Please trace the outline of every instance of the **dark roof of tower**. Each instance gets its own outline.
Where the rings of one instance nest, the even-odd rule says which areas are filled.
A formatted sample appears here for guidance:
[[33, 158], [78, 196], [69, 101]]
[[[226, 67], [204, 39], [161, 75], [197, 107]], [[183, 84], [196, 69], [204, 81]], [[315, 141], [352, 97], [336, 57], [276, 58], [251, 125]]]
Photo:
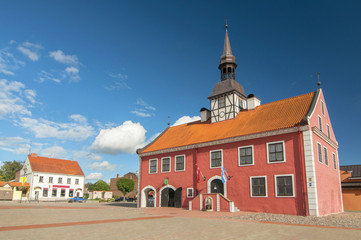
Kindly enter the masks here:
[[215, 85], [211, 94], [208, 98], [210, 99], [216, 96], [224, 94], [235, 91], [242, 95], [242, 96], [246, 97], [246, 95], [244, 90], [241, 84], [236, 81], [232, 79], [226, 79], [228, 80], [221, 81], [219, 82]]
[[228, 35], [228, 31], [226, 30], [225, 36], [224, 45], [223, 53], [220, 60], [220, 65], [224, 63], [234, 63], [235, 65], [235, 56], [233, 56], [229, 39]]

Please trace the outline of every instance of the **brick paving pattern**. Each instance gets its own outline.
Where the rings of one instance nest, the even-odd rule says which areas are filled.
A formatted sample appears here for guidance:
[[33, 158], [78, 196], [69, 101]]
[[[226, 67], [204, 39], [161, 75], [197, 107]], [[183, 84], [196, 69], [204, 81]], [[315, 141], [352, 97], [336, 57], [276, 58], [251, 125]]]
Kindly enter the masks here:
[[259, 239], [338, 239], [342, 238], [361, 239], [361, 230], [356, 228], [322, 227], [311, 225], [300, 225], [296, 223], [287, 224], [271, 222], [266, 223], [242, 218], [249, 216], [256, 213], [239, 212], [235, 213], [226, 213], [191, 211], [172, 208], [152, 208], [142, 209], [122, 207], [120, 205], [94, 202], [83, 203], [30, 203], [0, 202], [0, 239], [50, 239], [54, 240], [61, 239]]

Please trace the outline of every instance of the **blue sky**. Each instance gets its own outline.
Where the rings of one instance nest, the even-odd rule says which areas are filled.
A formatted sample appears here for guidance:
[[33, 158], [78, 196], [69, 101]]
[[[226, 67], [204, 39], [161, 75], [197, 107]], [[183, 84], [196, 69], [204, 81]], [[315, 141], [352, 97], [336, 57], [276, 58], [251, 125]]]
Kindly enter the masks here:
[[134, 150], [150, 141], [167, 127], [168, 121], [172, 125], [179, 119], [198, 119], [200, 108], [209, 106], [208, 97], [220, 77], [218, 66], [223, 47], [224, 35], [224, 18], [228, 18], [230, 42], [238, 65], [236, 72], [237, 79], [244, 87], [246, 94], [254, 93], [265, 103], [311, 92], [317, 89], [317, 72], [321, 73], [320, 78], [333, 128], [339, 143], [339, 156], [341, 165], [361, 163], [357, 150], [360, 146], [361, 91], [361, 16], [359, 12], [361, 5], [359, 1], [86, 1], [2, 1], [0, 9], [0, 161], [24, 161], [30, 149], [40, 155], [77, 160], [89, 181], [104, 180], [138, 170], [138, 158]]

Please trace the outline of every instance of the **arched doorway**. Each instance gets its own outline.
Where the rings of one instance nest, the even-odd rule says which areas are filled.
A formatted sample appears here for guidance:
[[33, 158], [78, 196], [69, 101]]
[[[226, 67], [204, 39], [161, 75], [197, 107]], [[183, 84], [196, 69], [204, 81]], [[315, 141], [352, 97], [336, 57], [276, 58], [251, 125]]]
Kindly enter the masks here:
[[207, 193], [219, 193], [226, 197], [227, 197], [227, 187], [226, 183], [223, 183], [221, 177], [219, 176], [214, 176], [208, 180], [207, 185]]
[[223, 180], [217, 179], [213, 179], [215, 180], [211, 181], [211, 193], [222, 193], [220, 194], [224, 195], [224, 187], [222, 181]]
[[175, 207], [180, 208], [182, 205], [182, 187], [180, 187], [177, 189], [170, 185], [167, 185], [160, 190], [160, 207]]
[[143, 189], [141, 193], [141, 207], [155, 207], [156, 205], [156, 190], [152, 186], [148, 186], [144, 188]]

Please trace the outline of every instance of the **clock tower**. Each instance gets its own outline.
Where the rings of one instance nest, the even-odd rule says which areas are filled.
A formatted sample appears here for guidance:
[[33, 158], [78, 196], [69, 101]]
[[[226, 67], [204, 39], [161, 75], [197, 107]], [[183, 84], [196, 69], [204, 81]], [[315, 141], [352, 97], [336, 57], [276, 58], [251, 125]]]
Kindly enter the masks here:
[[238, 83], [235, 79], [235, 69], [237, 68], [237, 64], [235, 62], [235, 56], [233, 56], [229, 39], [228, 34], [228, 26], [226, 23], [225, 27], [226, 29], [225, 36], [223, 53], [221, 57], [219, 67], [218, 67], [221, 72], [221, 81], [216, 84], [211, 94], [208, 98], [211, 104], [211, 121], [212, 123], [234, 118], [236, 117], [241, 110], [247, 108], [247, 98], [244, 91], [242, 85]]

